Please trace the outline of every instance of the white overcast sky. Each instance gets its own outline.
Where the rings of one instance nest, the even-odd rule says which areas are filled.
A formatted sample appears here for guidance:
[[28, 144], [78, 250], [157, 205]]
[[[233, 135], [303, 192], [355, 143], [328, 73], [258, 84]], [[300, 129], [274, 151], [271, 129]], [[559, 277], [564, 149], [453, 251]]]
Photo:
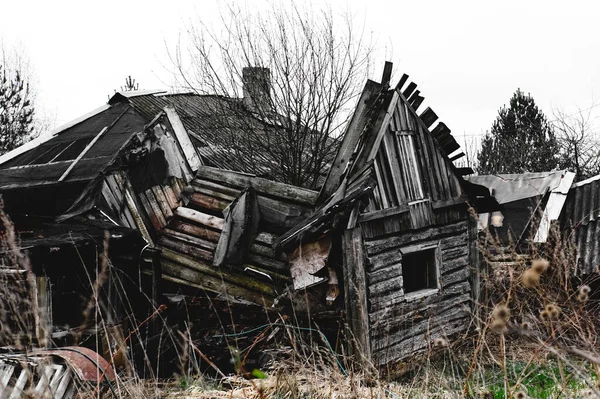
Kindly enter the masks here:
[[[397, 79], [403, 71], [417, 83], [426, 101], [457, 136], [481, 134], [490, 128], [499, 108], [506, 103], [517, 88], [530, 93], [551, 120], [554, 107], [571, 113], [600, 104], [600, 3], [596, 1], [460, 1], [348, 0], [330, 3], [334, 11], [350, 9], [377, 39], [378, 51], [375, 62], [382, 66], [386, 58], [393, 61]], [[35, 74], [40, 107], [47, 113], [54, 114], [59, 125], [90, 111], [106, 102], [108, 96], [121, 86], [128, 75], [135, 77], [142, 89], [168, 88], [171, 78], [165, 67], [170, 64], [164, 47], [174, 44], [191, 17], [197, 16], [208, 22], [218, 20], [219, 7], [213, 1], [124, 1], [62, 1], [0, 0], [0, 34], [5, 46], [19, 45], [27, 53]], [[595, 119], [600, 113], [600, 105], [592, 109]], [[380, 67], [371, 78], [380, 80]], [[318, 7], [322, 2], [314, 0], [312, 4]]]

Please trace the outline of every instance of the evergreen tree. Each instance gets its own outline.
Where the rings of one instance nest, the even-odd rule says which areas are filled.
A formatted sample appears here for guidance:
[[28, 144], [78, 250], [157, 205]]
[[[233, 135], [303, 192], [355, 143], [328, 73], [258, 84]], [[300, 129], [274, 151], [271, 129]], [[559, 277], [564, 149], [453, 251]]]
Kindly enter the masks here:
[[510, 107], [500, 109], [498, 116], [493, 124], [491, 131], [483, 139], [481, 149], [478, 155], [478, 173], [483, 174], [496, 174], [550, 171], [557, 168], [559, 148], [552, 127], [548, 122], [545, 116], [535, 103], [532, 97], [517, 89], [510, 101]]
[[30, 99], [29, 85], [22, 77], [18, 70], [13, 73], [7, 69], [6, 65], [0, 64], [0, 154], [3, 154], [21, 145], [32, 133], [34, 129], [33, 119], [34, 109]]

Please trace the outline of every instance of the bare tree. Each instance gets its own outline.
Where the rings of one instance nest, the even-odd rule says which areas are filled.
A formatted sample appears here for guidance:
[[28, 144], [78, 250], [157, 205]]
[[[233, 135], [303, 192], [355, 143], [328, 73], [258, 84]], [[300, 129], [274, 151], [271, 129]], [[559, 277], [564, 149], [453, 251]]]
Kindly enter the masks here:
[[576, 114], [569, 115], [559, 109], [554, 111], [554, 125], [557, 139], [560, 149], [560, 167], [576, 172], [576, 182], [595, 175], [600, 174], [600, 138], [591, 123], [593, 106], [585, 110], [579, 110]]
[[229, 132], [220, 136], [221, 143], [217, 150], [237, 155], [240, 168], [287, 183], [312, 188], [319, 186], [330, 162], [335, 155], [344, 124], [354, 107], [356, 99], [369, 70], [369, 60], [373, 45], [354, 24], [351, 17], [336, 18], [330, 9], [303, 8], [292, 3], [285, 7], [273, 1], [268, 14], [260, 14], [255, 10], [241, 9], [237, 3], [225, 4], [221, 14], [220, 29], [213, 28], [200, 20], [187, 30], [188, 47], [180, 43], [170, 55], [175, 66], [180, 87], [200, 94], [220, 96], [222, 109], [211, 114], [221, 114], [221, 130]]

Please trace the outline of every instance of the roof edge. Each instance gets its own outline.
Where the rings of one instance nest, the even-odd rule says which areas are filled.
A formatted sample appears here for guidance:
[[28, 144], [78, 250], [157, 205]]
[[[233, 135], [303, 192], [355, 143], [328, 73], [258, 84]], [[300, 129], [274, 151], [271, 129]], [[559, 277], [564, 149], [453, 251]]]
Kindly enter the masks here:
[[579, 187], [592, 183], [592, 182], [600, 180], [600, 175], [596, 175], [587, 179], [577, 182], [572, 185], [572, 188]]
[[63, 131], [76, 125], [106, 110], [110, 108], [110, 104], [105, 104], [85, 114], [62, 125], [46, 134], [40, 136], [23, 144], [20, 146], [0, 156], [0, 165], [48, 141]]

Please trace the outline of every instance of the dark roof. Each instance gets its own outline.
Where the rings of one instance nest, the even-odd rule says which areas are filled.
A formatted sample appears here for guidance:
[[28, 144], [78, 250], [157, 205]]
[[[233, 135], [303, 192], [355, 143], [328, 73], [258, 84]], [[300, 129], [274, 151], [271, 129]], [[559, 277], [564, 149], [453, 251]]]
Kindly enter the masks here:
[[132, 134], [144, 130], [144, 121], [130, 105], [122, 103], [113, 105], [105, 110], [66, 129], [58, 132], [45, 141], [29, 150], [18, 155], [0, 165], [0, 186], [1, 190], [59, 183], [60, 179], [89, 144], [106, 128], [104, 132], [61, 181], [65, 182], [84, 181], [91, 180], [107, 167], [115, 155]]
[[167, 106], [173, 106], [178, 114], [203, 160], [210, 166], [242, 172], [252, 173], [268, 178], [277, 162], [264, 151], [264, 145], [258, 142], [265, 137], [264, 129], [283, 129], [272, 124], [262, 121], [258, 117], [243, 106], [240, 100], [210, 95], [200, 95], [192, 93], [165, 95], [149, 95], [133, 97], [129, 99], [137, 111], [148, 121]]

